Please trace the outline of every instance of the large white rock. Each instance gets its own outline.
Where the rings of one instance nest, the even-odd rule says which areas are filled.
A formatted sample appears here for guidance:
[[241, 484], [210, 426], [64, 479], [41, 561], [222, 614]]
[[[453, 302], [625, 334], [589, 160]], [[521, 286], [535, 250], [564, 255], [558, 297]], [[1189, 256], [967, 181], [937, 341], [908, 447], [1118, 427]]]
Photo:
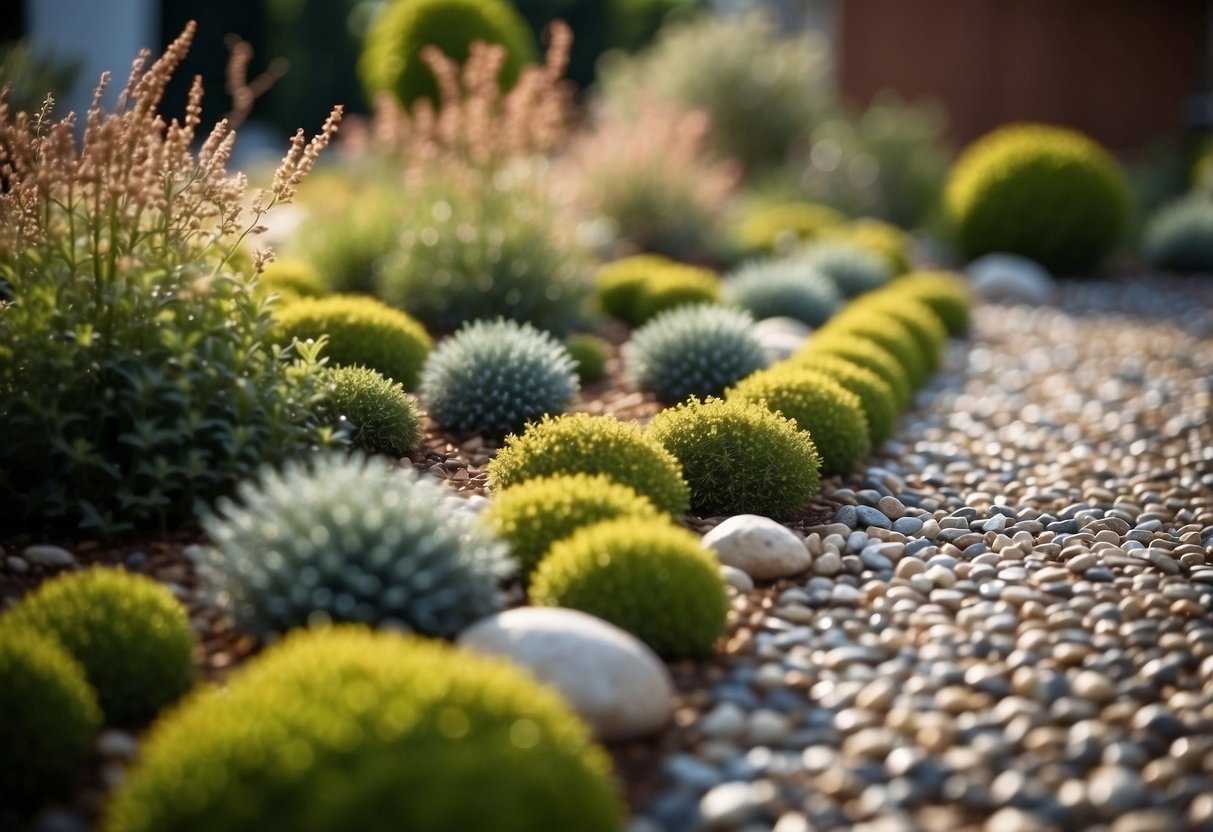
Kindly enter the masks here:
[[559, 690], [577, 713], [591, 726], [597, 738], [604, 741], [624, 740], [647, 735], [667, 725], [673, 715], [673, 684], [666, 665], [647, 645], [625, 631], [594, 616], [570, 609], [543, 607], [520, 607], [483, 619], [464, 632], [456, 641], [461, 647], [507, 659], [531, 672], [535, 677]]
[[722, 563], [742, 570], [753, 578], [763, 580], [789, 576], [805, 572], [812, 564], [812, 556], [801, 538], [789, 529], [770, 519], [759, 515], [744, 514], [730, 517], [705, 534], [702, 540], [703, 545], [714, 550]]
[[977, 296], [989, 301], [1042, 305], [1050, 303], [1054, 297], [1056, 288], [1054, 279], [1046, 269], [1035, 261], [1018, 255], [1003, 253], [992, 253], [981, 257], [970, 263], [967, 269], [972, 290]]
[[806, 342], [812, 331], [809, 326], [797, 319], [789, 317], [773, 317], [758, 321], [752, 329], [752, 333], [761, 345], [769, 362], [779, 361], [789, 357], [800, 349]]

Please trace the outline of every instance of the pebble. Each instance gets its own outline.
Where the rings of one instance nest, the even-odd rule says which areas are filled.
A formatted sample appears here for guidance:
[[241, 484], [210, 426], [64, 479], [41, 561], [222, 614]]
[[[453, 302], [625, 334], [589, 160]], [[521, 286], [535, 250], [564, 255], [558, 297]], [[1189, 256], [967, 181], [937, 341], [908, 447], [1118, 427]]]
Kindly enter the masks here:
[[74, 555], [68, 550], [58, 546], [41, 544], [28, 546], [22, 550], [21, 557], [27, 562], [34, 565], [52, 568], [60, 568], [73, 566], [76, 562]]
[[743, 514], [727, 518], [702, 537], [702, 545], [715, 551], [721, 563], [741, 570], [754, 579], [767, 580], [799, 574], [810, 568], [813, 559], [804, 542], [795, 532], [767, 517], [749, 514]]
[[728, 564], [720, 564], [720, 572], [727, 584], [740, 592], [748, 592], [753, 590], [755, 585], [753, 579], [744, 571]]

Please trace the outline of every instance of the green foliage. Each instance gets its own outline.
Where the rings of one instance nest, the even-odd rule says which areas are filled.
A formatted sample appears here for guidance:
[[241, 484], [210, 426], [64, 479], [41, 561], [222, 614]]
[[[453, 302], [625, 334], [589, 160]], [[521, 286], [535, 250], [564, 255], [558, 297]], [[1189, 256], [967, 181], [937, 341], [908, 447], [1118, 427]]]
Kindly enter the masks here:
[[493, 489], [505, 489], [534, 478], [562, 474], [602, 474], [633, 489], [663, 511], [678, 517], [688, 509], [689, 492], [678, 461], [634, 424], [621, 422], [612, 416], [595, 416], [583, 413], [573, 413], [553, 418], [549, 416], [529, 426], [522, 435], [511, 435], [488, 468], [489, 482]]
[[826, 375], [859, 398], [866, 419], [870, 446], [874, 449], [892, 436], [899, 411], [898, 403], [893, 388], [877, 374], [844, 358], [822, 352], [808, 355], [801, 359], [798, 364], [789, 362], [788, 366], [797, 366]]
[[621, 258], [605, 264], [599, 268], [595, 276], [595, 299], [598, 307], [602, 312], [625, 321], [635, 320], [637, 304], [646, 283], [659, 271], [675, 262], [662, 255], [650, 254], [641, 254]]
[[757, 319], [784, 316], [795, 318], [812, 327], [819, 327], [835, 314], [842, 304], [843, 300], [833, 281], [816, 269], [802, 256], [775, 259], [751, 260], [727, 275], [725, 282], [725, 297], [728, 304], [746, 310]]
[[522, 577], [526, 582], [553, 544], [585, 526], [602, 521], [625, 517], [656, 522], [660, 515], [651, 502], [631, 488], [602, 475], [572, 474], [534, 478], [495, 495], [480, 518], [492, 535], [506, 542], [519, 563]]
[[843, 296], [851, 298], [884, 286], [893, 276], [890, 268], [881, 256], [856, 244], [828, 241], [813, 245], [806, 249], [802, 256], [805, 262], [831, 280]]
[[662, 403], [677, 403], [692, 395], [704, 396], [720, 394], [727, 387], [767, 364], [760, 341], [753, 334], [753, 320], [746, 312], [720, 307], [697, 305], [675, 308], [659, 315], [634, 332], [631, 339], [623, 348], [625, 371], [630, 383], [640, 390], [653, 393]]
[[425, 360], [432, 346], [432, 341], [422, 325], [407, 314], [367, 296], [334, 295], [321, 298], [304, 298], [275, 309], [277, 339], [283, 343], [328, 337], [324, 352], [337, 365], [359, 365], [371, 368], [411, 389], [417, 384]]
[[643, 285], [636, 300], [633, 317], [629, 321], [635, 325], [640, 325], [668, 310], [694, 304], [718, 304], [722, 298], [721, 284], [718, 275], [710, 269], [679, 263], [672, 263], [652, 273]]
[[846, 224], [846, 216], [826, 205], [808, 202], [790, 202], [759, 207], [748, 212], [739, 221], [733, 231], [734, 242], [743, 253], [758, 254], [789, 254], [801, 244], [816, 239], [828, 229]]
[[200, 566], [214, 591], [216, 602], [245, 630], [261, 636], [330, 619], [399, 626], [424, 634], [448, 637], [501, 606], [496, 581], [509, 570], [503, 549], [452, 508], [455, 497], [411, 468], [399, 468], [381, 459], [327, 454], [288, 464], [280, 471], [265, 467], [257, 479], [240, 484], [237, 502], [224, 498], [201, 522], [213, 544], [200, 557]]
[[901, 362], [885, 348], [865, 338], [850, 333], [837, 332], [827, 334], [815, 333], [806, 345], [789, 359], [790, 363], [812, 365], [820, 355], [839, 358], [874, 373], [893, 390], [896, 407], [899, 411], [908, 405], [912, 396], [911, 386]]
[[574, 333], [566, 339], [565, 346], [573, 360], [578, 378], [582, 385], [597, 381], [604, 376], [606, 363], [609, 355], [609, 345], [600, 337], [587, 333]]
[[1213, 274], [1213, 196], [1195, 193], [1163, 207], [1150, 218], [1144, 231], [1142, 247], [1144, 257], [1153, 267], [1182, 272], [1195, 272]]
[[887, 316], [894, 319], [908, 330], [918, 346], [920, 353], [926, 358], [928, 371], [932, 372], [939, 367], [948, 336], [947, 330], [938, 314], [926, 303], [900, 290], [894, 285], [885, 290], [871, 293], [851, 303], [840, 317], [844, 321], [851, 318]]
[[798, 367], [780, 367], [753, 374], [728, 391], [727, 399], [759, 404], [794, 421], [801, 431], [807, 431], [820, 457], [820, 471], [821, 475], [845, 474], [871, 450], [869, 428], [860, 398], [826, 374]]
[[3, 626], [29, 629], [59, 642], [83, 667], [108, 722], [117, 723], [151, 716], [189, 690], [193, 682], [193, 632], [185, 609], [165, 585], [144, 576], [96, 566], [88, 571], [65, 573], [43, 583], [3, 616]]
[[32, 802], [67, 785], [77, 765], [83, 761], [102, 720], [94, 691], [87, 682], [83, 668], [62, 646], [46, 636], [5, 623], [0, 629], [0, 722], [0, 806], [15, 808]]
[[322, 378], [323, 386], [322, 398], [317, 406], [318, 415], [326, 423], [347, 428], [353, 446], [374, 453], [382, 453], [400, 457], [419, 444], [422, 437], [421, 416], [413, 399], [406, 395], [403, 386], [368, 368], [355, 366], [325, 368]]
[[106, 832], [272, 832], [358, 829], [364, 832], [478, 830], [518, 832], [540, 829], [617, 830], [622, 822], [622, 805], [610, 781], [608, 756], [589, 741], [588, 733], [556, 693], [504, 662], [409, 636], [344, 627], [292, 634], [235, 673], [225, 689], [205, 689], [153, 726], [141, 748], [140, 760], [109, 803], [101, 828]]
[[0, 45], [0, 88], [8, 87], [7, 100], [15, 109], [32, 113], [37, 112], [48, 94], [53, 95], [56, 101], [65, 100], [79, 73], [80, 61], [67, 59], [53, 54], [36, 53], [27, 37]]
[[426, 46], [434, 46], [444, 55], [461, 63], [468, 57], [470, 45], [476, 40], [505, 46], [505, 62], [499, 80], [506, 90], [516, 81], [522, 66], [536, 58], [533, 37], [525, 22], [508, 2], [500, 0], [394, 0], [381, 10], [368, 31], [358, 68], [368, 99], [382, 91], [391, 91], [407, 109], [422, 97], [437, 103], [439, 88], [434, 75], [421, 53]]
[[307, 297], [321, 297], [329, 293], [317, 270], [309, 263], [300, 259], [276, 259], [264, 267], [263, 271], [258, 275], [256, 285], [258, 291], [263, 294], [276, 293], [282, 302]]
[[680, 462], [690, 487], [692, 508], [701, 515], [754, 513], [779, 518], [793, 514], [819, 487], [820, 457], [809, 434], [798, 429], [796, 423], [759, 405], [737, 400], [709, 399], [702, 401], [693, 398], [689, 401], [656, 414], [647, 433]]
[[943, 271], [916, 271], [898, 280], [890, 287], [889, 292], [917, 300], [931, 308], [943, 324], [950, 335], [959, 335], [967, 330], [970, 322], [972, 300], [965, 278], [958, 273]]
[[854, 246], [871, 252], [881, 257], [890, 269], [893, 276], [902, 275], [910, 270], [912, 263], [912, 241], [905, 231], [889, 223], [869, 218], [864, 218], [839, 226], [828, 229], [822, 236], [823, 241]]
[[400, 233], [400, 226], [407, 208], [399, 196], [398, 172], [373, 167], [367, 171], [347, 162], [339, 168], [340, 173], [321, 171], [301, 191], [307, 212], [293, 240], [292, 254], [312, 264], [329, 291], [341, 293], [372, 293], [375, 289], [377, 264], [394, 250]]
[[898, 361], [911, 390], [918, 389], [929, 377], [931, 357], [926, 354], [909, 328], [890, 315], [884, 314], [870, 315], [861, 313], [835, 317], [826, 327], [814, 335], [813, 340], [841, 335], [869, 340], [884, 349]]
[[496, 438], [522, 429], [525, 424], [546, 414], [560, 414], [569, 407], [579, 386], [573, 360], [566, 348], [550, 334], [514, 321], [499, 319], [495, 321], [474, 321], [440, 343], [426, 362], [421, 383], [421, 394], [430, 415], [441, 426], [457, 432], [473, 432]]
[[729, 605], [716, 556], [704, 548], [695, 534], [663, 521], [638, 522], [637, 518], [627, 517], [586, 526], [555, 544], [534, 573], [530, 594], [534, 604], [577, 609], [602, 618], [637, 636], [665, 658], [710, 655], [715, 639], [723, 632]]
[[963, 254], [970, 258], [991, 252], [1008, 252], [1034, 259], [1053, 272], [1069, 274], [1086, 272], [1098, 266], [1123, 235], [1129, 221], [1130, 197], [1126, 178], [1114, 156], [1090, 138], [1069, 128], [1040, 124], [1016, 124], [997, 129], [978, 140], [961, 154], [950, 175], [945, 196], [946, 210]]

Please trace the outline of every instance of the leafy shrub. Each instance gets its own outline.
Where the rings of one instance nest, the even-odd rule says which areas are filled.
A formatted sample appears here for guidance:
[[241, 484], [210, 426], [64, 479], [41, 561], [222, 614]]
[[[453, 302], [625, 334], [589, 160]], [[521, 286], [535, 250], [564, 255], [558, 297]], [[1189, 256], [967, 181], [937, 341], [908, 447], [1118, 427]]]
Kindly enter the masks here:
[[245, 630], [258, 635], [280, 632], [326, 619], [402, 626], [422, 634], [448, 637], [500, 606], [497, 579], [509, 570], [503, 549], [451, 508], [452, 495], [410, 468], [398, 468], [378, 458], [319, 455], [306, 462], [290, 462], [280, 471], [265, 467], [257, 479], [240, 484], [237, 502], [224, 498], [201, 522], [214, 545], [198, 556], [217, 603]]
[[628, 322], [635, 322], [637, 305], [645, 284], [659, 271], [675, 262], [662, 255], [642, 254], [619, 258], [600, 267], [595, 277], [595, 301], [602, 312]]
[[725, 388], [767, 364], [761, 344], [753, 333], [753, 319], [745, 312], [719, 307], [697, 305], [679, 307], [660, 314], [635, 332], [623, 348], [625, 372], [630, 383], [641, 390], [653, 393], [663, 403], [679, 402], [692, 395], [706, 396], [722, 393]]
[[745, 379], [729, 391], [727, 399], [759, 404], [794, 421], [800, 430], [808, 432], [819, 455], [821, 475], [845, 474], [871, 450], [869, 428], [860, 399], [826, 374], [807, 369], [784, 367], [756, 373]]
[[1183, 272], [1213, 273], [1213, 198], [1202, 194], [1196, 194], [1176, 201], [1163, 207], [1151, 217], [1144, 232], [1142, 247], [1145, 258], [1153, 267]]
[[891, 270], [893, 276], [901, 275], [910, 270], [912, 262], [912, 241], [905, 231], [889, 223], [869, 218], [864, 218], [839, 226], [828, 229], [822, 236], [823, 241], [854, 246], [879, 255]]
[[823, 324], [842, 306], [842, 298], [834, 283], [813, 267], [802, 257], [788, 257], [779, 259], [751, 260], [727, 275], [725, 282], [725, 297], [728, 304], [745, 310], [758, 319], [782, 316], [792, 317], [814, 328]]
[[790, 515], [819, 489], [820, 457], [812, 439], [792, 421], [751, 402], [710, 399], [693, 399], [655, 415], [647, 433], [680, 462], [691, 490], [691, 507], [701, 515], [754, 513], [778, 518]]
[[587, 333], [574, 333], [566, 339], [565, 346], [572, 358], [579, 381], [583, 384], [593, 383], [604, 377], [606, 364], [609, 354], [609, 345], [600, 337]]
[[507, 543], [520, 565], [523, 578], [527, 580], [552, 545], [583, 526], [621, 517], [656, 521], [660, 516], [652, 503], [631, 488], [601, 475], [571, 474], [531, 479], [494, 496], [480, 518], [491, 533]]
[[522, 434], [510, 436], [488, 468], [489, 482], [493, 489], [505, 489], [534, 478], [562, 474], [602, 474], [633, 489], [663, 511], [679, 517], [688, 508], [689, 492], [678, 461], [634, 424], [621, 422], [613, 417], [574, 413], [553, 418], [547, 417], [528, 426]]
[[228, 269], [242, 242], [273, 206], [292, 201], [297, 181], [307, 173], [336, 127], [335, 115], [310, 144], [298, 133], [268, 192], [244, 202], [244, 179], [225, 170], [234, 134], [221, 122], [196, 153], [192, 152], [202, 96], [200, 81], [192, 87], [186, 119], [167, 126], [157, 111], [165, 84], [190, 47], [191, 25], [150, 68], [139, 63], [116, 111], [91, 108], [79, 147], [73, 117], [56, 121], [14, 112], [0, 95], [0, 143], [5, 155], [5, 186], [0, 194], [0, 281], [13, 303], [0, 305], [0, 528], [74, 524], [104, 534], [184, 520], [198, 504], [222, 492], [265, 457], [280, 458], [321, 440], [308, 413], [315, 386], [312, 367], [267, 347], [272, 322], [264, 301], [254, 297], [246, 278]]
[[1068, 128], [1042, 124], [1016, 124], [997, 129], [976, 141], [962, 153], [951, 172], [945, 195], [946, 210], [964, 256], [972, 258], [991, 252], [1008, 252], [1028, 257], [1057, 273], [1080, 273], [1094, 268], [1109, 253], [1127, 227], [1130, 207], [1129, 189], [1123, 173], [1114, 157], [1089, 137]]
[[164, 585], [144, 576], [96, 566], [88, 571], [64, 573], [43, 583], [3, 616], [4, 627], [22, 627], [47, 636], [61, 644], [83, 667], [108, 722], [117, 723], [150, 716], [185, 693], [193, 685], [193, 634], [185, 608]]
[[836, 317], [816, 337], [829, 337], [838, 334], [866, 339], [882, 347], [899, 362], [911, 389], [916, 389], [924, 383], [929, 374], [930, 357], [925, 354], [909, 328], [890, 315], [884, 314], [871, 315], [860, 313]]
[[663, 521], [643, 523], [630, 516], [586, 526], [553, 546], [534, 574], [530, 592], [534, 604], [578, 609], [608, 621], [637, 636], [661, 655], [671, 658], [708, 655], [727, 621], [728, 601], [716, 556], [704, 548], [695, 534]]
[[559, 414], [568, 408], [579, 386], [573, 361], [567, 349], [551, 335], [526, 324], [499, 319], [472, 322], [438, 345], [426, 363], [421, 384], [421, 394], [433, 419], [442, 426], [454, 431], [479, 433], [496, 438], [521, 429], [528, 422], [547, 414]]
[[292, 241], [290, 252], [313, 265], [329, 292], [366, 294], [375, 291], [375, 276], [379, 262], [395, 249], [406, 208], [401, 199], [396, 174], [378, 168], [365, 171], [346, 163], [340, 167], [341, 175], [323, 172], [302, 191], [306, 213]]
[[282, 302], [307, 297], [322, 297], [328, 292], [316, 269], [305, 261], [298, 259], [276, 259], [265, 266], [257, 279], [257, 289], [263, 293], [276, 293]]
[[226, 689], [206, 688], [153, 726], [141, 748], [140, 759], [109, 804], [102, 827], [107, 832], [152, 832], [156, 830], [229, 830], [233, 832], [355, 829], [377, 832], [406, 828], [418, 832], [487, 829], [515, 832], [537, 829], [617, 830], [622, 808], [608, 777], [608, 757], [588, 740], [588, 732], [555, 693], [507, 663], [413, 637], [346, 626], [292, 634], [235, 673]]
[[353, 366], [327, 368], [322, 376], [323, 390], [317, 409], [322, 420], [327, 423], [346, 426], [353, 446], [374, 453], [383, 453], [398, 457], [402, 456], [419, 443], [422, 437], [420, 414], [414, 401], [404, 393], [403, 386], [368, 368]]
[[438, 101], [439, 84], [430, 65], [423, 59], [423, 50], [430, 45], [459, 63], [467, 59], [472, 41], [482, 41], [505, 46], [504, 61], [499, 80], [504, 89], [513, 86], [524, 63], [535, 60], [534, 44], [528, 26], [509, 3], [498, 0], [395, 0], [381, 11], [368, 30], [358, 68], [368, 98], [381, 91], [390, 91], [407, 108], [420, 98]]
[[867, 423], [870, 446], [874, 449], [892, 436], [898, 415], [899, 407], [893, 388], [875, 373], [841, 357], [819, 352], [800, 359], [799, 364], [790, 364], [786, 366], [799, 366], [828, 376], [859, 398]]
[[932, 309], [944, 325], [948, 333], [954, 335], [963, 333], [969, 326], [972, 300], [964, 277], [958, 273], [942, 271], [918, 271], [901, 278], [890, 288], [891, 292], [920, 301]]
[[920, 352], [927, 361], [927, 370], [933, 372], [939, 366], [948, 337], [946, 328], [938, 315], [929, 305], [892, 286], [889, 290], [871, 293], [851, 303], [840, 317], [842, 321], [852, 318], [886, 316], [894, 319], [908, 330], [918, 346]]
[[874, 373], [893, 390], [897, 410], [901, 410], [910, 402], [912, 395], [910, 382], [900, 361], [886, 349], [867, 339], [850, 333], [836, 332], [828, 334], [816, 333], [803, 348], [788, 360], [793, 364], [813, 364], [821, 355], [839, 358]]
[[742, 252], [756, 254], [789, 254], [803, 243], [815, 240], [827, 230], [846, 224], [846, 216], [826, 205], [808, 202], [790, 202], [760, 207], [750, 211], [739, 221], [733, 232], [734, 242]]
[[878, 254], [854, 244], [834, 242], [823, 242], [808, 247], [802, 255], [804, 262], [831, 280], [843, 296], [850, 298], [875, 290], [887, 284], [893, 275], [888, 265]]
[[0, 629], [0, 744], [0, 805], [13, 808], [32, 802], [69, 782], [75, 768], [85, 757], [102, 720], [94, 691], [87, 682], [83, 668], [55, 641], [38, 633], [4, 624]]

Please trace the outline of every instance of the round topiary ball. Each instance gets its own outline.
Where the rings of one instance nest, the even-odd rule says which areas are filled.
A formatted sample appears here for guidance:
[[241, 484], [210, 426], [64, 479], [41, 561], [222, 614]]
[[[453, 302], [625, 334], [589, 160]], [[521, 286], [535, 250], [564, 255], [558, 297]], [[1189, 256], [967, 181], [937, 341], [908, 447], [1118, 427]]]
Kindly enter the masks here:
[[1047, 124], [1014, 124], [996, 130], [977, 140], [960, 155], [949, 177], [944, 196], [945, 209], [963, 254], [970, 259], [991, 252], [1007, 252], [1027, 257], [1060, 274], [1084, 273], [1096, 267], [1117, 243], [1129, 223], [1130, 197], [1127, 181], [1116, 159], [1095, 141], [1075, 130]]
[[302, 341], [328, 335], [324, 353], [337, 365], [359, 365], [371, 368], [411, 390], [416, 385], [424, 362], [433, 343], [422, 325], [405, 313], [370, 297], [333, 295], [322, 298], [304, 298], [275, 310], [278, 341], [288, 344], [294, 337]]
[[463, 513], [454, 511], [452, 494], [410, 467], [400, 468], [378, 458], [323, 454], [306, 461], [291, 461], [280, 471], [265, 467], [256, 480], [243, 482], [237, 490], [238, 502], [225, 498], [200, 522], [214, 545], [195, 553], [218, 606], [230, 615], [241, 629], [259, 636], [330, 620], [397, 626], [428, 635], [450, 637], [501, 606], [498, 581], [512, 570], [503, 546], [486, 535]]
[[609, 352], [609, 345], [600, 337], [587, 333], [574, 333], [565, 340], [565, 346], [573, 360], [578, 378], [581, 384], [592, 383], [601, 379], [604, 375]]
[[652, 272], [640, 287], [629, 322], [635, 325], [643, 324], [665, 311], [693, 304], [718, 304], [722, 298], [720, 278], [712, 270], [680, 263], [671, 263]]
[[814, 337], [829, 338], [839, 333], [872, 341], [897, 359], [912, 390], [921, 386], [927, 379], [932, 358], [926, 354], [910, 330], [893, 316], [879, 313], [870, 314], [862, 313], [834, 318], [828, 326], [819, 331]]
[[602, 474], [633, 489], [663, 511], [678, 517], [688, 509], [689, 491], [678, 461], [634, 424], [621, 422], [613, 416], [596, 416], [584, 413], [574, 413], [556, 417], [544, 417], [540, 422], [531, 424], [523, 434], [510, 436], [488, 468], [489, 482], [493, 489], [507, 489], [534, 478], [562, 474]]
[[821, 326], [841, 308], [843, 299], [834, 283], [800, 257], [749, 261], [726, 276], [724, 296], [728, 304], [745, 310], [758, 319], [783, 316], [795, 318], [812, 327]]
[[46, 581], [23, 599], [0, 619], [5, 627], [27, 629], [56, 640], [83, 666], [109, 724], [150, 717], [190, 689], [194, 681], [194, 637], [186, 610], [165, 585], [147, 577], [115, 569], [95, 567], [86, 571], [65, 573]]
[[295, 300], [306, 297], [318, 298], [327, 295], [328, 291], [318, 271], [306, 261], [295, 259], [275, 259], [264, 267], [263, 271], [257, 276], [257, 290], [262, 293], [276, 293], [281, 301]]
[[0, 629], [0, 806], [16, 808], [27, 805], [68, 785], [75, 768], [86, 756], [102, 718], [94, 691], [87, 681], [84, 669], [62, 646], [49, 637], [5, 623]]
[[870, 371], [887, 384], [894, 393], [896, 406], [899, 411], [909, 404], [913, 392], [905, 370], [900, 361], [885, 348], [869, 340], [847, 332], [837, 332], [814, 335], [807, 345], [788, 359], [791, 364], [812, 364], [818, 356], [826, 355], [840, 358]]
[[520, 565], [524, 581], [528, 579], [540, 561], [554, 543], [586, 525], [621, 517], [655, 520], [661, 516], [651, 502], [631, 488], [601, 475], [572, 474], [534, 478], [493, 496], [480, 519], [493, 535], [507, 544]]
[[808, 247], [801, 256], [806, 264], [829, 279], [843, 296], [850, 298], [878, 289], [887, 284], [893, 277], [892, 270], [886, 261], [879, 255], [856, 244], [834, 241], [824, 241]]
[[506, 662], [409, 636], [344, 626], [294, 633], [234, 673], [225, 689], [207, 688], [155, 724], [141, 745], [139, 760], [110, 801], [101, 827], [105, 832], [222, 831], [229, 832], [275, 832], [357, 830], [361, 832], [479, 830], [519, 832], [541, 829], [613, 832], [622, 824], [622, 806], [609, 777], [609, 757], [590, 741], [588, 731], [556, 693]]
[[932, 309], [944, 325], [949, 334], [957, 335], [966, 331], [970, 323], [972, 299], [965, 278], [958, 273], [943, 271], [919, 271], [908, 274], [889, 287], [889, 291], [903, 297], [910, 297], [925, 304]]
[[760, 342], [753, 333], [753, 320], [748, 313], [723, 307], [703, 306], [687, 306], [666, 311], [634, 332], [631, 340], [624, 345], [622, 353], [626, 377], [638, 389], [652, 393], [663, 403], [679, 402], [692, 395], [707, 396], [721, 393], [725, 388], [766, 365], [767, 360]]
[[347, 427], [353, 446], [374, 453], [382, 453], [401, 457], [420, 442], [422, 435], [420, 414], [414, 401], [404, 391], [403, 386], [368, 368], [353, 366], [326, 367], [322, 374], [322, 399], [317, 408], [321, 419], [327, 423]]
[[369, 100], [382, 91], [392, 92], [407, 109], [422, 97], [438, 104], [439, 94], [436, 79], [421, 53], [426, 46], [435, 46], [443, 55], [460, 63], [467, 59], [473, 41], [498, 44], [505, 48], [505, 60], [498, 80], [504, 90], [512, 87], [525, 63], [535, 61], [535, 43], [526, 22], [509, 3], [501, 0], [394, 0], [380, 11], [368, 31], [358, 65], [358, 71]]
[[1194, 194], [1164, 206], [1151, 216], [1144, 231], [1142, 246], [1143, 255], [1149, 264], [1157, 268], [1180, 272], [1213, 274], [1213, 197], [1207, 194]]
[[908, 331], [918, 347], [918, 351], [925, 359], [928, 372], [932, 372], [939, 367], [947, 340], [947, 331], [940, 317], [924, 302], [890, 286], [889, 290], [871, 293], [851, 303], [840, 317], [840, 323], [850, 319], [866, 318], [874, 319], [884, 316], [895, 320]]
[[535, 571], [529, 593], [534, 604], [577, 609], [601, 618], [637, 636], [665, 658], [707, 655], [724, 628], [729, 604], [716, 556], [703, 547], [695, 534], [664, 522], [641, 522], [629, 517], [588, 525], [554, 545]]
[[622, 258], [603, 265], [595, 275], [595, 300], [599, 309], [606, 314], [630, 322], [635, 320], [637, 304], [644, 286], [653, 274], [675, 262], [666, 257], [655, 254], [641, 254]]
[[443, 427], [458, 432], [472, 432], [495, 438], [520, 430], [528, 422], [548, 414], [559, 414], [569, 407], [579, 387], [573, 360], [567, 349], [555, 337], [528, 324], [504, 319], [493, 321], [473, 321], [439, 344], [426, 361], [421, 380], [420, 393], [431, 417]]
[[792, 421], [747, 400], [694, 399], [656, 414], [647, 432], [680, 462], [691, 489], [691, 507], [701, 515], [761, 514], [774, 518], [788, 517], [819, 489], [820, 457], [812, 439]]
[[799, 366], [828, 376], [858, 397], [863, 408], [869, 431], [869, 441], [872, 448], [876, 448], [893, 435], [899, 411], [896, 395], [892, 387], [875, 373], [842, 357], [823, 353], [808, 355], [797, 364], [790, 363], [778, 365], [793, 367]]
[[791, 202], [762, 207], [749, 212], [737, 225], [734, 231], [735, 243], [743, 253], [789, 253], [801, 244], [816, 239], [829, 229], [844, 225], [848, 219], [844, 215], [826, 205], [804, 202]]

